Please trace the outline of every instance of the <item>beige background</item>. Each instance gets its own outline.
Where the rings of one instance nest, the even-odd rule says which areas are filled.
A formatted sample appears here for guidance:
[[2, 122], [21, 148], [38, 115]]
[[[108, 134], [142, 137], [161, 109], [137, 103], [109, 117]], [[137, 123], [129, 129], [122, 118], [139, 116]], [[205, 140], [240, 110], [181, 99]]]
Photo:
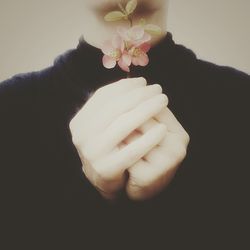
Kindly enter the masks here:
[[[41, 69], [52, 64], [55, 57], [68, 49], [76, 47], [79, 38], [82, 33], [82, 24], [84, 19], [82, 16], [83, 0], [42, 0], [0, 0], [0, 80], [3, 80], [17, 73], [27, 72]], [[246, 72], [250, 73], [250, 0], [170, 0], [168, 26], [176, 42], [183, 44], [194, 51], [198, 57], [221, 65], [227, 65], [232, 66]]]

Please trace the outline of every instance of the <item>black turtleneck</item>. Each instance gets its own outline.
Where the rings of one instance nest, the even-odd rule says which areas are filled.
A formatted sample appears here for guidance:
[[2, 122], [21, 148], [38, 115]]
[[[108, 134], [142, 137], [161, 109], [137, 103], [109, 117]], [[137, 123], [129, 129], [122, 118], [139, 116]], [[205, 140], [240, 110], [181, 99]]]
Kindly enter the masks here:
[[75, 249], [124, 249], [157, 249], [161, 246], [165, 249], [223, 249], [229, 246], [235, 249], [243, 249], [240, 245], [246, 240], [249, 211], [247, 206], [249, 198], [249, 169], [250, 165], [249, 152], [250, 131], [249, 112], [250, 76], [233, 68], [217, 65], [198, 59], [192, 51], [174, 42], [170, 32], [149, 52], [150, 64], [145, 67], [132, 67], [131, 77], [144, 76], [150, 84], [159, 83], [170, 100], [169, 107], [191, 137], [187, 157], [181, 165], [174, 180], [161, 194], [149, 201], [139, 203], [128, 200], [124, 193], [115, 203], [110, 204], [103, 200], [84, 176], [81, 169], [81, 162], [71, 140], [69, 122], [86, 101], [90, 92], [104, 85], [127, 76], [117, 67], [111, 70], [104, 68], [101, 61], [103, 52], [81, 39], [77, 48], [68, 51], [58, 57], [52, 66], [40, 71], [16, 75], [0, 84], [0, 156], [1, 200], [4, 236], [7, 246], [1, 249]]

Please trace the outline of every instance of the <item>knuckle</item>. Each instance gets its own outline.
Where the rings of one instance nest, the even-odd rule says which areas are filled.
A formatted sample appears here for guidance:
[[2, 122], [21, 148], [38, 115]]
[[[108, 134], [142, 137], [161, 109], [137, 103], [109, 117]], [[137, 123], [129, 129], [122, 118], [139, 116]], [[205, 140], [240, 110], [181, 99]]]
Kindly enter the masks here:
[[180, 153], [179, 157], [182, 159], [184, 159], [185, 158], [187, 154], [187, 150], [186, 146], [183, 145], [180, 149]]
[[81, 141], [80, 137], [77, 132], [74, 125], [72, 124], [70, 124], [71, 139], [73, 143], [76, 147], [80, 147], [81, 145]]
[[143, 77], [139, 77], [138, 80], [140, 80], [143, 85], [146, 85], [147, 84], [147, 80]]
[[138, 190], [142, 190], [150, 186], [151, 186], [154, 181], [154, 177], [152, 173], [150, 173], [147, 171], [140, 172], [136, 173], [136, 172], [134, 173], [130, 171], [129, 181], [129, 185], [133, 188]]
[[79, 144], [79, 148], [81, 148], [82, 153], [86, 158], [87, 159], [91, 162], [92, 161], [95, 159], [95, 151], [93, 147], [90, 143], [86, 143], [80, 142]]
[[189, 144], [190, 140], [190, 136], [185, 130], [184, 133], [184, 138], [187, 144]]
[[143, 196], [142, 193], [143, 195], [143, 189], [140, 187], [136, 185], [130, 184], [127, 188], [126, 192], [128, 197], [130, 198], [128, 199], [135, 200], [141, 200]]
[[159, 93], [162, 93], [163, 89], [162, 91], [162, 88], [160, 84], [153, 84], [154, 88], [156, 88]]
[[80, 149], [84, 147], [83, 146], [84, 143], [81, 136], [80, 135], [79, 131], [74, 127], [72, 127], [71, 132], [71, 137], [72, 143], [78, 148], [76, 149]]
[[69, 122], [69, 127], [72, 134], [74, 132], [75, 124], [75, 118], [74, 118]]
[[148, 186], [148, 181], [144, 178], [140, 178], [133, 176], [135, 177], [131, 177], [130, 180], [129, 184], [132, 189], [137, 190], [141, 190], [147, 186]]
[[96, 176], [99, 181], [96, 183], [100, 183], [96, 185], [100, 186], [99, 187], [104, 185], [104, 186], [108, 184], [108, 183], [112, 183], [114, 180], [115, 179], [113, 174], [109, 169], [104, 167], [105, 166], [99, 165], [97, 165], [93, 164], [93, 167], [96, 174]]
[[166, 105], [168, 105], [169, 100], [167, 95], [165, 93], [161, 93], [163, 94], [160, 94], [160, 98], [161, 98], [163, 103]]
[[[156, 195], [166, 186], [169, 181], [169, 177], [165, 167], [155, 166], [154, 167], [156, 168], [151, 168], [151, 170], [145, 171], [147, 169], [142, 169], [139, 171], [136, 170], [136, 168], [134, 172], [132, 167], [129, 172], [129, 179], [128, 184], [126, 189], [128, 197], [133, 200], [143, 200], [148, 199]], [[157, 169], [158, 170], [153, 170], [153, 169]]]
[[128, 197], [132, 200], [142, 200], [146, 199], [148, 195], [150, 192], [150, 188], [152, 185], [152, 180], [150, 180], [139, 178], [135, 178], [130, 180], [126, 190], [127, 192]]
[[185, 145], [183, 144], [181, 144], [173, 150], [171, 154], [173, 158], [178, 160], [179, 161], [183, 160], [186, 156], [187, 152], [187, 149]]
[[80, 148], [82, 143], [81, 142], [80, 138], [78, 137], [80, 136], [72, 135], [72, 141], [74, 145], [78, 148]]
[[185, 145], [188, 145], [190, 141], [190, 137], [186, 130], [182, 127], [182, 130], [180, 132], [181, 139]]

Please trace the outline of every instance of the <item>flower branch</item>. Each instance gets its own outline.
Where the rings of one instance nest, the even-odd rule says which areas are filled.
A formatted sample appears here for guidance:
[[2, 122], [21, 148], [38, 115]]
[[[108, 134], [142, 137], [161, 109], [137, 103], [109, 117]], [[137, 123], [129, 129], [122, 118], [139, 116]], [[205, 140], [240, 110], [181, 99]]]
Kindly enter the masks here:
[[138, 24], [134, 25], [133, 22], [133, 15], [135, 12], [138, 4], [137, 0], [131, 0], [127, 2], [126, 6], [124, 6], [120, 3], [118, 3], [119, 10], [115, 10], [110, 12], [105, 15], [104, 20], [108, 22], [114, 22], [118, 21], [125, 20], [129, 22], [130, 26], [129, 28], [117, 27], [117, 31], [115, 35], [110, 40], [103, 42], [102, 52], [104, 53], [103, 60], [103, 66], [109, 69], [114, 68], [117, 64], [123, 71], [130, 72], [130, 65], [139, 66], [146, 66], [149, 62], [149, 58], [147, 54], [151, 47], [150, 41], [151, 41], [153, 35], [160, 35], [162, 31], [160, 27], [156, 25], [152, 24], [147, 24], [146, 20], [142, 17]]

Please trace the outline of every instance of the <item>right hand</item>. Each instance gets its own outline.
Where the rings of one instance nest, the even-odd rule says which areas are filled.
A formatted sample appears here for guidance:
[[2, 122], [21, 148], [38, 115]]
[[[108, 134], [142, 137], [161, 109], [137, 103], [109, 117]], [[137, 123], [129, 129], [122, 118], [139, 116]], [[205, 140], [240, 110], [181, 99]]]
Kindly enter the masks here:
[[83, 171], [88, 179], [105, 198], [112, 199], [116, 197], [117, 192], [126, 186], [126, 170], [149, 152], [164, 139], [167, 130], [165, 123], [156, 123], [136, 140], [125, 146], [123, 141], [137, 131], [159, 113], [167, 106], [168, 100], [167, 96], [163, 94], [160, 84], [148, 85], [144, 78], [131, 78], [129, 79], [123, 79], [117, 82], [101, 87], [97, 90], [85, 104], [82, 108], [70, 122], [70, 128], [72, 136], [72, 140], [80, 156], [83, 166]]

